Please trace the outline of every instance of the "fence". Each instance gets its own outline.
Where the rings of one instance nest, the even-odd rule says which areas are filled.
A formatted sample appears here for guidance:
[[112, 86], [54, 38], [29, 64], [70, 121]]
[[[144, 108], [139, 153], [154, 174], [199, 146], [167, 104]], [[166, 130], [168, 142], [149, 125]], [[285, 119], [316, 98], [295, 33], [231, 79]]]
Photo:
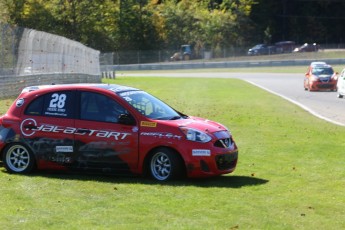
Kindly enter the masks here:
[[[104, 53], [100, 54], [100, 61], [101, 65], [119, 65], [136, 64], [159, 63], [166, 63], [171, 61], [171, 57], [180, 50], [127, 50], [129, 51], [124, 51]], [[211, 60], [217, 59], [226, 58], [230, 60], [238, 60], [238, 58], [244, 58], [248, 56], [247, 51], [252, 47], [223, 47], [219, 48], [210, 50], [203, 49], [199, 51], [194, 53], [193, 59], [202, 60]], [[345, 49], [345, 44], [340, 43], [338, 44], [323, 44], [318, 47], [322, 50], [329, 49]], [[269, 59], [270, 55], [276, 55], [276, 53], [272, 53], [264, 56]], [[299, 47], [301, 45], [295, 45], [295, 47]]]
[[[101, 65], [109, 65], [132, 64], [157, 63], [165, 62], [169, 62], [174, 54], [181, 52], [178, 50], [127, 50], [129, 51], [124, 51], [104, 53], [100, 54], [100, 61]], [[223, 58], [241, 56], [245, 55], [248, 49], [243, 47], [241, 48], [236, 48], [230, 47], [232, 48], [225, 48], [218, 50], [200, 50], [192, 55], [192, 59], [202, 59]]]
[[99, 51], [89, 48], [78, 42], [59, 36], [43, 32], [25, 28], [16, 27], [0, 23], [0, 52], [1, 56], [0, 63], [0, 97], [17, 95], [20, 89], [26, 86], [37, 84], [64, 83], [97, 82], [101, 81], [99, 58]]
[[[100, 61], [101, 65], [119, 65], [136, 64], [159, 63], [164, 63], [171, 62], [171, 57], [180, 50], [127, 50], [129, 51], [124, 51], [104, 53], [100, 54]], [[248, 60], [248, 51], [250, 47], [221, 47], [223, 48], [211, 49], [212, 50], [202, 49], [194, 52], [192, 58], [200, 61], [204, 60], [211, 61], [218, 59], [222, 59], [226, 58], [232, 61], [239, 61]], [[320, 50], [337, 49], [345, 49], [345, 44], [341, 43], [337, 44], [322, 44], [318, 46]], [[276, 56], [280, 52], [274, 52], [264, 56], [264, 57], [270, 59], [270, 57]], [[296, 48], [301, 46], [297, 44], [290, 49]]]

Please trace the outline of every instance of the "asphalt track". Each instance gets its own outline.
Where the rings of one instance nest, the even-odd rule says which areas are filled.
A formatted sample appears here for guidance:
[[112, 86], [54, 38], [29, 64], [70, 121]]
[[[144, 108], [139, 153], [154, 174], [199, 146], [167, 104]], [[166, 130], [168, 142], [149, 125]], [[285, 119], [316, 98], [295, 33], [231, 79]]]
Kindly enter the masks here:
[[[214, 78], [235, 78], [244, 80], [267, 91], [283, 98], [301, 107], [315, 116], [337, 125], [345, 126], [345, 99], [341, 99], [337, 98], [337, 92], [326, 91], [318, 92], [310, 92], [304, 90], [303, 85], [304, 74], [289, 74], [267, 73], [236, 73], [216, 72], [212, 73], [206, 72], [204, 73], [156, 73], [134, 74], [132, 76], [137, 76], [144, 75], [142, 76], [171, 77], [192, 77], [199, 78], [203, 77]], [[129, 77], [129, 74], [124, 75]]]

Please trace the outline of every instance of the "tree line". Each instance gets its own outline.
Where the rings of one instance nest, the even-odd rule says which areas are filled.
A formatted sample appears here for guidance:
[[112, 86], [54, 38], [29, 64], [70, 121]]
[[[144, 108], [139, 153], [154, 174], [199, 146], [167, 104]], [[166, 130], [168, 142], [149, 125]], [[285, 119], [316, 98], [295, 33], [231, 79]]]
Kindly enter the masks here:
[[191, 44], [198, 49], [205, 49], [216, 50], [225, 47], [239, 47], [248, 46], [258, 43], [271, 43], [282, 40], [292, 40], [298, 43], [310, 42], [325, 43], [342, 43], [345, 34], [343, 27], [345, 17], [341, 14], [345, 6], [345, 1], [339, 0], [48, 0], [0, 0], [0, 21], [24, 27], [40, 30], [59, 35], [81, 42], [86, 45], [104, 52], [134, 50], [150, 50], [177, 49], [183, 44]]

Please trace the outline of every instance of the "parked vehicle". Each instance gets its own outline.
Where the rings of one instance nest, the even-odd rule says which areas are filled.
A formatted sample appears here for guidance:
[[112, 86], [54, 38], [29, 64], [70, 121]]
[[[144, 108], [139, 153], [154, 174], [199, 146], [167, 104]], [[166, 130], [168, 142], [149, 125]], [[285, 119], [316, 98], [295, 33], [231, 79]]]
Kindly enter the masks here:
[[295, 42], [291, 41], [282, 41], [275, 43], [276, 51], [276, 53], [289, 53], [293, 52], [293, 51], [295, 48]]
[[301, 46], [296, 48], [295, 48], [293, 52], [317, 52], [319, 49], [319, 45], [315, 44], [317, 43], [310, 44], [306, 43]]
[[277, 51], [276, 50], [274, 46], [269, 46], [265, 44], [258, 44], [248, 50], [247, 54], [252, 56], [253, 55], [264, 55], [273, 54]]
[[308, 69], [305, 75], [304, 82], [304, 89], [307, 90], [312, 91], [329, 90], [336, 91], [337, 83], [337, 73], [335, 72], [334, 71], [332, 67], [324, 62], [312, 62], [308, 68]]
[[174, 53], [173, 56], [171, 56], [170, 60], [173, 61], [177, 61], [184, 60], [186, 61], [194, 58], [193, 54], [193, 50], [191, 45], [182, 45], [179, 52]]
[[69, 84], [63, 85], [32, 86], [25, 88], [10, 107], [6, 114], [0, 117], [0, 151], [4, 165], [8, 172], [21, 174], [29, 173], [35, 169], [49, 169], [85, 172], [149, 174], [158, 181], [165, 181], [183, 176], [194, 177], [207, 177], [230, 173], [235, 170], [238, 156], [238, 150], [231, 133], [226, 127], [216, 122], [197, 117], [189, 116], [175, 110], [153, 96], [143, 91], [134, 88], [117, 85], [105, 84]]

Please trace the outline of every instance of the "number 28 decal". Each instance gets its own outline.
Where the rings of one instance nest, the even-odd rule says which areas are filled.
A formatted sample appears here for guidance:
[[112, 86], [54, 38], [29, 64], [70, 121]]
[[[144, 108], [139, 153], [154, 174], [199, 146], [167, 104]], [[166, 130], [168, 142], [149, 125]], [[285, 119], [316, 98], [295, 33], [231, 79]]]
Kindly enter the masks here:
[[49, 108], [48, 106], [46, 114], [49, 113], [55, 113], [55, 115], [61, 115], [66, 112], [65, 106], [66, 104], [67, 95], [66, 94], [62, 94], [54, 93], [53, 95], [52, 93], [51, 99], [49, 103]]
[[49, 105], [50, 108], [58, 108], [60, 109], [65, 107], [65, 102], [67, 97], [66, 94], [60, 94], [60, 95], [56, 93], [55, 93], [51, 96], [52, 98]]

